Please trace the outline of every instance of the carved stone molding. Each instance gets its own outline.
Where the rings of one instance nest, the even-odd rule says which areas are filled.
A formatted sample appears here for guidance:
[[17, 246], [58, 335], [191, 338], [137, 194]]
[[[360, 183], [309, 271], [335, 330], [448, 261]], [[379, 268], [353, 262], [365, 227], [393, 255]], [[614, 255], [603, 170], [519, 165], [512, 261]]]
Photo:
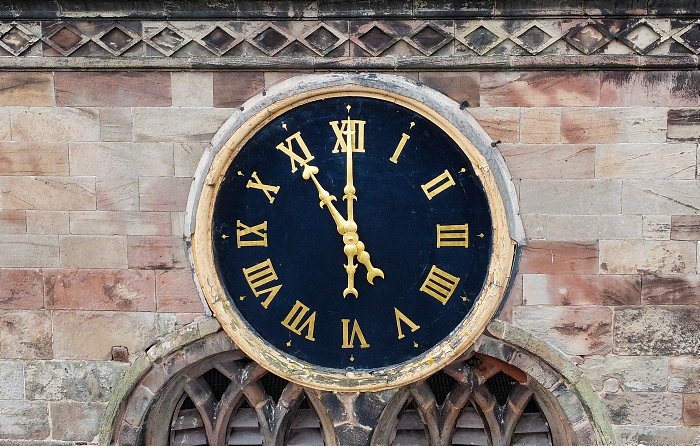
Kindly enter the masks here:
[[222, 20], [216, 19], [180, 20], [91, 19], [83, 20], [0, 20], [0, 68], [24, 69], [115, 68], [244, 68], [267, 69], [432, 69], [533, 67], [554, 68], [579, 66], [598, 67], [652, 67], [656, 66], [697, 67], [700, 50], [700, 19], [691, 18], [627, 17], [621, 18], [556, 18], [546, 17], [475, 19], [416, 19], [404, 20], [380, 18], [372, 20], [318, 19], [286, 20]]

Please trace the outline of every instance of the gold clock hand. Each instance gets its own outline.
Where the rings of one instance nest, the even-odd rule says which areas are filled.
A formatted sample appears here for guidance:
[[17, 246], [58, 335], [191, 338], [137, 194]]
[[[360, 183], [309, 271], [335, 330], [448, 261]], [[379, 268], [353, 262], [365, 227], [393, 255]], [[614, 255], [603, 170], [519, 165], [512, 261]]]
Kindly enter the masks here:
[[353, 152], [352, 135], [355, 133], [352, 128], [352, 119], [348, 116], [345, 133], [346, 137], [346, 185], [344, 189], [344, 199], [347, 203], [347, 225], [349, 231], [343, 237], [345, 245], [344, 251], [348, 258], [348, 263], [345, 268], [348, 274], [348, 286], [343, 295], [354, 294], [357, 298], [357, 292], [354, 288], [354, 276], [356, 269], [356, 265], [354, 265], [354, 257], [357, 256], [358, 261], [366, 267], [367, 271], [367, 281], [372, 285], [374, 278], [378, 276], [384, 278], [384, 274], [379, 268], [375, 268], [371, 263], [369, 254], [364, 248], [365, 245], [359, 239], [357, 232], [357, 225], [354, 220], [354, 201], [357, 200], [353, 177]]
[[320, 184], [316, 176], [319, 171], [318, 167], [305, 164], [302, 176], [304, 180], [312, 180], [318, 191], [320, 200], [320, 207], [326, 207], [329, 211], [336, 225], [338, 233], [343, 236], [344, 247], [344, 251], [348, 257], [348, 263], [345, 267], [348, 277], [348, 285], [343, 294], [344, 297], [351, 293], [357, 298], [357, 291], [354, 287], [354, 275], [357, 267], [352, 260], [357, 256], [359, 262], [367, 268], [367, 280], [371, 285], [375, 277], [384, 277], [383, 272], [379, 269], [372, 266], [369, 253], [364, 248], [365, 245], [359, 239], [357, 232], [357, 226], [354, 221], [349, 221], [344, 219], [332, 202], [336, 200], [336, 197], [327, 192]]

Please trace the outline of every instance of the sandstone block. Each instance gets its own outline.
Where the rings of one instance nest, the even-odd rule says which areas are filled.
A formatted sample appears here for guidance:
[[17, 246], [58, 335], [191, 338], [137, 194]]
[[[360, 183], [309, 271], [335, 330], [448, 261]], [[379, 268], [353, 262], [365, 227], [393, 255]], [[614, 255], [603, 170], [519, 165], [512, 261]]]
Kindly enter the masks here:
[[579, 179], [587, 178], [591, 180], [594, 176], [595, 150], [594, 145], [554, 144], [500, 144], [499, 148], [506, 161], [509, 170], [514, 179], [558, 179], [562, 178]]
[[527, 215], [522, 215], [524, 225], [528, 238], [533, 239], [560, 240], [569, 240], [630, 239], [642, 239], [642, 217], [637, 215]]
[[26, 210], [27, 227], [27, 231], [29, 234], [33, 234], [42, 235], [40, 234], [50, 235], [69, 234], [69, 211], [54, 211], [32, 210]]
[[157, 307], [159, 312], [188, 313], [200, 314], [204, 312], [204, 308], [194, 283], [193, 273], [189, 269], [183, 270], [160, 271], [156, 272], [156, 285]]
[[600, 240], [600, 274], [692, 274], [696, 272], [697, 254], [696, 245], [691, 242], [669, 241], [604, 240]]
[[669, 140], [680, 141], [696, 141], [700, 140], [700, 108], [684, 108], [680, 109], [668, 109], [668, 129], [667, 136]]
[[641, 276], [608, 276], [586, 275], [539, 275], [525, 274], [523, 278], [523, 297], [525, 305], [555, 305], [559, 306], [602, 305], [609, 306], [618, 305], [640, 305], [642, 282]]
[[481, 77], [481, 106], [549, 107], [568, 106], [599, 106], [600, 82], [598, 73], [592, 72], [560, 72], [554, 71], [520, 72], [484, 72]]
[[700, 240], [700, 215], [677, 215], [671, 217], [671, 240]]
[[262, 72], [228, 72], [218, 71], [213, 73], [213, 99], [215, 107], [237, 107], [250, 98], [264, 89], [265, 85], [265, 80]]
[[53, 142], [64, 141], [68, 142], [83, 141], [99, 141], [100, 131], [99, 114], [97, 109], [85, 108], [57, 108], [35, 107], [33, 108], [19, 108], [11, 110], [13, 140], [20, 141], [44, 141]]
[[614, 316], [614, 350], [617, 355], [700, 355], [700, 309], [694, 306], [647, 306], [640, 308], [623, 308], [615, 309]]
[[621, 201], [622, 187], [622, 180], [569, 180], [565, 179], [557, 180], [530, 180], [526, 179], [521, 181], [520, 194], [520, 209], [523, 214], [583, 215], [620, 214], [622, 205]]
[[[295, 76], [305, 75], [312, 74], [313, 70], [307, 71], [265, 71], [264, 74], [265, 87], [268, 88], [280, 82]], [[406, 77], [416, 80], [418, 80], [418, 73], [413, 72], [409, 73], [405, 73]], [[404, 75], [404, 72], [399, 75]], [[400, 73], [396, 73], [397, 75]]]
[[115, 177], [119, 178], [143, 176], [172, 176], [174, 172], [173, 149], [172, 143], [77, 143], [71, 145], [70, 153], [71, 175], [92, 175], [100, 177]]
[[419, 75], [419, 80], [426, 85], [444, 94], [465, 107], [478, 107], [480, 104], [480, 90], [479, 86], [480, 80], [480, 73], [476, 72], [421, 72]]
[[96, 191], [97, 209], [109, 211], [130, 211], [139, 209], [138, 184], [138, 178], [123, 177], [121, 178], [101, 178], [96, 181]]
[[54, 311], [53, 323], [54, 357], [60, 359], [111, 360], [111, 346], [126, 346], [130, 352], [137, 353], [150, 346], [161, 333], [157, 327], [155, 314], [144, 312], [120, 312], [104, 311], [94, 312], [69, 310], [71, 311]]
[[700, 81], [700, 73], [689, 71], [667, 71], [663, 72], [655, 71], [607, 71], [601, 73], [601, 106], [658, 106], [662, 107], [675, 106], [697, 106], [700, 100], [696, 86]]
[[674, 180], [624, 180], [622, 195], [623, 213], [628, 214], [682, 215], [689, 214], [696, 215], [700, 214], [700, 181]]
[[615, 107], [605, 108], [586, 107], [584, 108], [563, 108], [562, 113], [562, 142], [575, 143], [659, 143], [666, 141], [666, 108], [619, 108]]
[[68, 155], [68, 148], [67, 144], [59, 143], [41, 142], [35, 143], [13, 142], [0, 143], [0, 175], [52, 175], [65, 176], [69, 174]]
[[57, 105], [64, 106], [135, 107], [149, 107], [170, 106], [172, 102], [170, 92], [170, 77], [169, 73], [156, 71], [146, 72], [116, 72], [94, 72], [60, 71], [55, 73], [56, 98]]
[[129, 270], [90, 269], [68, 270], [57, 270], [45, 269], [43, 273], [47, 308], [57, 309], [103, 310], [126, 311], [155, 311], [155, 285], [153, 272]]
[[171, 72], [172, 105], [176, 107], [213, 107], [213, 72]]
[[12, 138], [11, 124], [10, 111], [9, 109], [0, 110], [0, 141], [10, 141]]
[[0, 208], [7, 209], [46, 210], [92, 210], [96, 209], [95, 186], [95, 179], [91, 177], [32, 177], [0, 177]]
[[0, 437], [8, 439], [40, 440], [49, 437], [50, 433], [50, 427], [46, 402], [30, 401], [4, 401], [0, 406], [0, 419], [4, 421], [0, 425]]
[[611, 423], [618, 425], [658, 425], [662, 426], [673, 425], [680, 425], [682, 416], [682, 395], [676, 393], [660, 392], [625, 392], [608, 394], [603, 397], [603, 402], [608, 409]]
[[524, 247], [519, 270], [523, 274], [597, 274], [598, 246], [597, 242], [562, 242], [540, 241], [532, 241]]
[[23, 400], [25, 396], [24, 387], [24, 367], [22, 363], [18, 361], [12, 361], [0, 360], [0, 400]]
[[696, 393], [692, 394], [683, 394], [683, 424], [686, 426], [700, 426], [700, 394]]
[[86, 212], [70, 212], [70, 228], [72, 234], [130, 235], [170, 235], [171, 229], [171, 218], [168, 212], [111, 211], [90, 211]]
[[668, 390], [672, 392], [687, 393], [696, 393], [700, 392], [700, 363], [697, 357], [692, 356], [669, 357], [669, 378]]
[[634, 356], [595, 356], [586, 358], [580, 366], [583, 370], [586, 377], [597, 391], [603, 390], [603, 383], [611, 379], [615, 380], [623, 391], [644, 392], [662, 392], [667, 390], [668, 376], [668, 358], [663, 357], [647, 356], [638, 357]]
[[101, 108], [99, 112], [100, 116], [100, 141], [133, 141], [133, 122], [130, 108]]
[[643, 444], [646, 446], [694, 446], [700, 444], [700, 433], [698, 430], [680, 426], [648, 426], [632, 425], [630, 426], [613, 426], [616, 438], [619, 445], [638, 445]]
[[648, 305], [694, 305], [698, 303], [698, 291], [700, 288], [700, 276], [696, 275], [670, 276], [660, 276], [652, 275], [643, 277], [642, 294], [642, 303]]
[[0, 309], [39, 309], [43, 308], [43, 287], [41, 281], [41, 272], [36, 269], [0, 269]]
[[494, 141], [500, 141], [504, 143], [518, 143], [520, 138], [520, 108], [515, 108], [500, 107], [496, 108], [469, 108], [469, 112]]
[[0, 327], [4, 327], [0, 332], [0, 358], [7, 359], [48, 359], [52, 358], [51, 341], [52, 332], [51, 319], [48, 312], [42, 311], [16, 310], [0, 310]]
[[547, 144], [558, 143], [561, 138], [561, 109], [555, 108], [524, 108], [521, 112], [521, 130], [520, 139], [522, 143], [543, 144]]
[[671, 217], [663, 215], [643, 215], [643, 240], [670, 240], [671, 222]]
[[59, 241], [57, 236], [25, 235], [4, 235], [0, 241], [0, 250], [3, 254], [0, 258], [0, 267], [11, 268], [26, 268], [57, 267], [59, 263]]
[[130, 268], [146, 269], [176, 269], [183, 268], [187, 265], [187, 261], [184, 240], [180, 237], [161, 237], [129, 236], [127, 244], [127, 249], [128, 263]]
[[567, 355], [581, 355], [604, 354], [611, 352], [612, 348], [612, 337], [613, 323], [612, 310], [606, 307], [561, 307], [539, 306], [523, 306], [514, 309], [513, 323], [519, 326], [552, 345], [558, 348]]
[[209, 144], [202, 142], [186, 143], [174, 143], [174, 149], [175, 177], [193, 177], [200, 159], [204, 151]]
[[134, 108], [132, 112], [134, 125], [134, 141], [177, 142], [209, 142], [215, 133], [231, 115], [233, 111], [229, 109], [187, 108]]
[[100, 403], [83, 403], [68, 401], [50, 402], [52, 437], [59, 440], [72, 441], [91, 441], [99, 433], [101, 418], [106, 408], [106, 404]]
[[127, 268], [127, 249], [126, 236], [73, 235], [60, 236], [60, 259], [61, 267], [66, 268]]
[[6, 71], [0, 74], [0, 106], [50, 106], [54, 105], [54, 80], [51, 72]]
[[129, 369], [129, 364], [110, 361], [30, 361], [26, 363], [26, 388], [27, 398], [31, 400], [71, 400], [81, 402], [106, 402], [122, 376]]
[[191, 178], [169, 177], [142, 177], [139, 181], [139, 189], [140, 209], [143, 211], [184, 211], [186, 206], [190, 187], [192, 182]]
[[597, 146], [596, 153], [595, 170], [597, 178], [633, 178], [668, 179], [695, 179], [696, 163], [696, 144], [602, 144]]
[[26, 212], [17, 210], [5, 211], [0, 210], [0, 234], [26, 234], [27, 230], [27, 225]]

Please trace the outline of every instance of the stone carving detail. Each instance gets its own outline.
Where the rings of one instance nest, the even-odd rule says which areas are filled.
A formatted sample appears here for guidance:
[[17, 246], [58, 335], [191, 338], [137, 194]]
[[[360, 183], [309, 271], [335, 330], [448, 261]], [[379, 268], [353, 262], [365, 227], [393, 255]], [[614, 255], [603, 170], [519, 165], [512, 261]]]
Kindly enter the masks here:
[[295, 57], [339, 58], [344, 57], [381, 57], [472, 56], [483, 57], [551, 55], [693, 55], [700, 54], [700, 20], [682, 20], [658, 18], [612, 19], [557, 19], [539, 18], [535, 20], [512, 19], [502, 20], [341, 20], [263, 21], [255, 20], [215, 21], [211, 20], [191, 21], [88, 20], [28, 22], [0, 22], [0, 58], [32, 56], [150, 59], [154, 58], [203, 57], [209, 58], [256, 57], [260, 58]]

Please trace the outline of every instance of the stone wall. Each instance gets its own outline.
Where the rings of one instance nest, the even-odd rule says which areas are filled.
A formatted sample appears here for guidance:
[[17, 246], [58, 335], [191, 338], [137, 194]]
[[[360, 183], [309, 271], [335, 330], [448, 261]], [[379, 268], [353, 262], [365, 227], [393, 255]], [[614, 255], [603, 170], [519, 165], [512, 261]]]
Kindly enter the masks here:
[[243, 101], [292, 76], [330, 69], [391, 72], [423, 83], [462, 103], [499, 146], [516, 185], [527, 238], [514, 283], [499, 318], [532, 333], [572, 357], [600, 394], [621, 445], [700, 444], [700, 182], [698, 175], [700, 128], [699, 25], [695, 16], [668, 18], [663, 15], [695, 5], [660, 3], [594, 12], [594, 17], [582, 17], [584, 6], [519, 10], [518, 16], [505, 18], [494, 7], [474, 14], [434, 6], [428, 17], [402, 16], [396, 4], [382, 14], [336, 4], [337, 21], [329, 22], [320, 11], [335, 11], [324, 3], [313, 14], [300, 7], [296, 21], [262, 10], [249, 18], [219, 16], [175, 23], [157, 9], [137, 19], [118, 9], [102, 12], [61, 9], [6, 9], [0, 17], [0, 217], [0, 444], [46, 445], [95, 439], [108, 397], [133, 358], [163, 336], [205, 314], [184, 249], [183, 223], [188, 191], [200, 156], [215, 132]]

